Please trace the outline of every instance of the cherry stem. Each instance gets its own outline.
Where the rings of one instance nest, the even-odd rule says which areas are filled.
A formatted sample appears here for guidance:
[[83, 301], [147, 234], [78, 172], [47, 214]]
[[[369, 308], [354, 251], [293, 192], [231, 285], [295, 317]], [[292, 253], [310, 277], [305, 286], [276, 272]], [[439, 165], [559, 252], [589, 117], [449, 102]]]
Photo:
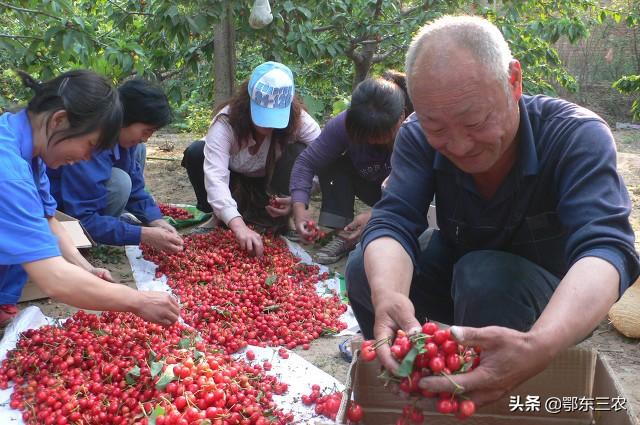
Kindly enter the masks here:
[[455, 395], [460, 394], [465, 392], [464, 388], [453, 380], [450, 375], [443, 373], [440, 374], [445, 377], [448, 380], [454, 385], [455, 389], [453, 393]]

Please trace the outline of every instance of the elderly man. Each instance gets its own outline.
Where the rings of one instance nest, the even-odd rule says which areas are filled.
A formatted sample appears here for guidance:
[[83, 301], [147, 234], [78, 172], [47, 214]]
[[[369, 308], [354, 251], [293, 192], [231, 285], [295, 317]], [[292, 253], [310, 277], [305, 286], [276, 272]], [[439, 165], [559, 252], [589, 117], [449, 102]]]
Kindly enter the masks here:
[[[395, 141], [391, 172], [381, 201], [376, 205], [359, 246], [349, 257], [346, 274], [349, 296], [365, 337], [379, 339], [393, 336], [396, 329], [414, 332], [425, 318], [455, 324], [451, 332], [460, 343], [483, 348], [481, 367], [455, 378], [473, 400], [480, 404], [495, 400], [516, 385], [544, 369], [558, 352], [586, 337], [599, 323], [613, 304], [640, 272], [629, 220], [630, 200], [616, 168], [616, 151], [612, 134], [603, 120], [589, 110], [556, 98], [522, 95], [522, 70], [496, 26], [477, 17], [445, 17], [425, 26], [411, 43], [406, 59], [409, 93], [416, 112], [404, 123]], [[432, 391], [454, 391], [452, 382], [442, 376], [422, 379], [420, 386]], [[427, 207], [435, 194], [439, 230], [425, 232]], [[378, 349], [379, 358], [387, 368], [397, 368], [387, 345]]]

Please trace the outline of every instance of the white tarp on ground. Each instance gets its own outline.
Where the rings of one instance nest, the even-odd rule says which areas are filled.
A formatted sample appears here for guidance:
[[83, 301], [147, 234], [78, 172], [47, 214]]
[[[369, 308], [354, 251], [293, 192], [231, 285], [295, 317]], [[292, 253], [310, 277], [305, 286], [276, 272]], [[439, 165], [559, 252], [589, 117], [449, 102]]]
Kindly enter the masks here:
[[[252, 350], [256, 355], [256, 362], [268, 361], [272, 363], [271, 373], [290, 386], [287, 393], [281, 396], [273, 395], [279, 407], [294, 414], [297, 423], [327, 422], [326, 418], [317, 418], [312, 407], [304, 406], [300, 400], [302, 395], [311, 393], [311, 384], [317, 384], [328, 392], [342, 391], [344, 387], [340, 382], [293, 352], [289, 352], [289, 359], [282, 359], [277, 353], [277, 348], [269, 347], [265, 348], [249, 346], [246, 350]], [[53, 319], [44, 315], [38, 307], [30, 306], [23, 310], [19, 314], [6, 329], [0, 344], [0, 361], [6, 358], [7, 352], [15, 347], [21, 333], [29, 329], [35, 329], [58, 322], [64, 319]], [[125, 250], [131, 265], [134, 279], [139, 290], [151, 290], [172, 292], [166, 283], [167, 279], [164, 275], [159, 278], [155, 277], [156, 265], [144, 259], [138, 246], [127, 246]], [[9, 400], [13, 389], [0, 390], [0, 424], [9, 424], [24, 425], [20, 412], [9, 407]], [[347, 328], [338, 335], [354, 335], [359, 329], [350, 306], [348, 311], [339, 318], [347, 324]], [[332, 278], [318, 283], [317, 292], [322, 295], [327, 293], [327, 288], [340, 293], [340, 283], [338, 278]], [[311, 257], [302, 247], [287, 240], [288, 248], [306, 264], [313, 264]], [[243, 351], [236, 354], [236, 358], [246, 358]], [[320, 266], [320, 272], [329, 271], [325, 266]]]
[[[269, 361], [272, 365], [272, 369], [269, 373], [289, 385], [287, 393], [280, 396], [274, 395], [274, 399], [280, 408], [293, 413], [297, 423], [312, 423], [316, 421], [326, 422], [326, 418], [317, 418], [312, 407], [304, 406], [300, 400], [302, 395], [311, 393], [311, 384], [317, 384], [327, 391], [342, 391], [344, 387], [340, 382], [293, 352], [289, 352], [289, 359], [282, 359], [277, 352], [277, 348], [269, 347], [265, 348], [249, 346], [246, 350], [252, 350], [256, 356], [254, 362], [260, 362]], [[15, 347], [20, 334], [29, 329], [35, 329], [48, 324], [54, 324], [57, 320], [45, 316], [38, 307], [30, 306], [20, 312], [16, 318], [7, 328], [0, 344], [0, 359], [6, 358], [7, 352]], [[0, 390], [0, 424], [23, 424], [21, 412], [10, 408], [9, 403], [12, 388], [5, 390]], [[236, 354], [235, 358], [246, 360], [245, 351]]]

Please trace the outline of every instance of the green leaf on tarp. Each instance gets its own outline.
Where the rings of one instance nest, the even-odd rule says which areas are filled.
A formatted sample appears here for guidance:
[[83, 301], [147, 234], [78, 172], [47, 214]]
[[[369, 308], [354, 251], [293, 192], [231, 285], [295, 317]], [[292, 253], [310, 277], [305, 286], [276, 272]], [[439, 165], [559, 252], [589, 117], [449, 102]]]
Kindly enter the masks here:
[[164, 364], [163, 362], [155, 362], [155, 361], [150, 364], [150, 368], [151, 376], [154, 378], [159, 375], [162, 371]]
[[231, 315], [231, 313], [227, 310], [221, 309], [220, 307], [216, 306], [211, 306], [211, 309], [221, 315], [225, 317], [230, 317]]
[[165, 409], [161, 406], [156, 406], [155, 408], [148, 419], [148, 425], [156, 425], [156, 421], [157, 417], [165, 414], [166, 413]]
[[95, 329], [91, 331], [97, 336], [103, 336], [110, 335], [107, 332], [101, 329]]
[[414, 345], [404, 358], [396, 374], [401, 377], [408, 377], [412, 373], [413, 369], [414, 362], [419, 350]]
[[265, 283], [265, 284], [267, 287], [271, 287], [277, 280], [277, 276], [275, 274], [271, 274], [266, 278]]
[[167, 385], [168, 384], [173, 381], [177, 379], [174, 374], [173, 371], [173, 367], [167, 367], [156, 383], [156, 388], [159, 390], [164, 390]]
[[191, 343], [191, 339], [189, 338], [184, 338], [179, 341], [178, 346], [179, 348], [184, 349], [188, 348], [192, 345]]
[[330, 336], [337, 335], [338, 333], [338, 331], [336, 329], [328, 327], [324, 327], [321, 332], [321, 336]]
[[350, 304], [349, 299], [347, 294], [345, 277], [340, 274], [341, 273], [336, 273], [335, 277], [339, 280], [339, 295], [342, 303], [346, 304]]
[[203, 352], [196, 350], [194, 354], [194, 362], [197, 364], [203, 359], [205, 358], [205, 354]]
[[130, 370], [129, 370], [125, 376], [125, 378], [126, 382], [130, 385], [132, 385], [136, 384], [137, 380], [140, 376], [140, 369], [137, 365]]
[[148, 360], [149, 363], [155, 362], [157, 359], [157, 353], [155, 351], [151, 350], [150, 349]]

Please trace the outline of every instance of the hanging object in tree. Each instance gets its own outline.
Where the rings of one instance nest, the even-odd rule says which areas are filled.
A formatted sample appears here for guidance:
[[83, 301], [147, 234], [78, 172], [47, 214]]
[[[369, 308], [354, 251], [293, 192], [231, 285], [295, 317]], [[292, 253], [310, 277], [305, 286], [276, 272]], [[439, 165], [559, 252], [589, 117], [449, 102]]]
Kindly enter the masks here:
[[252, 28], [256, 29], [260, 29], [270, 24], [273, 20], [273, 14], [272, 16], [269, 0], [255, 0], [252, 9], [249, 19], [249, 24]]

